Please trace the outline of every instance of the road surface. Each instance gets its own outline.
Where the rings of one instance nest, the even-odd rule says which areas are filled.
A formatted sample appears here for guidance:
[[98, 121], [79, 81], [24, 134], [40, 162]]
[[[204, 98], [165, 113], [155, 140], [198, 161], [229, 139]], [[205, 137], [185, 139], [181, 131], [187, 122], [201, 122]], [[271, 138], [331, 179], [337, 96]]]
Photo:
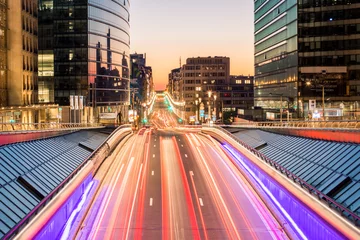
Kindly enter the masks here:
[[176, 128], [173, 115], [162, 108], [153, 115], [152, 122], [157, 129], [143, 129], [128, 140], [124, 146], [115, 150], [112, 156], [95, 177], [102, 183], [85, 217], [77, 234], [76, 239], [260, 239], [288, 239], [278, 223], [223, 150], [221, 144], [209, 137], [181, 129]]

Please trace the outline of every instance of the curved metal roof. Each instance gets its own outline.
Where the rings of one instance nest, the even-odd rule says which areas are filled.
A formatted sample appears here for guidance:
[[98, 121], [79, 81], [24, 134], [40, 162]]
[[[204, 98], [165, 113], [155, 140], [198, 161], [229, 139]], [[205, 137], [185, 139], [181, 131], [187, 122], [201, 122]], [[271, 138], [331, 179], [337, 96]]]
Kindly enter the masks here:
[[41, 201], [41, 200], [55, 188], [92, 153], [92, 151], [106, 139], [107, 135], [96, 131], [81, 131], [53, 138], [21, 143], [8, 145], [0, 147], [0, 239]]

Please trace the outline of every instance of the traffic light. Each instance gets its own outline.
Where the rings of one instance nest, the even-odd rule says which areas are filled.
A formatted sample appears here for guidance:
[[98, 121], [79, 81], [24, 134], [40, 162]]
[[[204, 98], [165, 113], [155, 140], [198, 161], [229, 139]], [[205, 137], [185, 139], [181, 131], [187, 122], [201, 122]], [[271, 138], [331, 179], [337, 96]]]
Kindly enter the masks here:
[[178, 119], [179, 123], [182, 123], [183, 120], [180, 118]]

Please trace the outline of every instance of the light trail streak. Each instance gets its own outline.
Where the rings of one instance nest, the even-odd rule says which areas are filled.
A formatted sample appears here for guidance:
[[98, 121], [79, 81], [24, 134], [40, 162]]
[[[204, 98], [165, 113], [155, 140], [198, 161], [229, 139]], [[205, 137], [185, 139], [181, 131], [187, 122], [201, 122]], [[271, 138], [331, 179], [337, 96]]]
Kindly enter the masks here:
[[[206, 173], [206, 168], [204, 171], [204, 167], [200, 162], [199, 167], [208, 184], [207, 185], [213, 200], [214, 200], [215, 206], [223, 224], [227, 233], [227, 236], [230, 236], [231, 234], [230, 232], [231, 226], [228, 226], [228, 223], [229, 222], [225, 221], [225, 216], [222, 210], [221, 209], [220, 202], [219, 204], [218, 198], [212, 186], [211, 188], [211, 179], [209, 179], [209, 177]], [[192, 147], [193, 154], [197, 156], [195, 159], [198, 161], [200, 161], [199, 158], [200, 157], [195, 145], [192, 141], [188, 133], [186, 136], [186, 137], [189, 143], [191, 143], [188, 145]]]
[[[258, 198], [255, 197], [253, 192], [250, 191], [249, 188], [243, 185], [246, 180], [242, 181], [238, 179], [239, 176], [235, 174], [236, 170], [237, 170], [228, 157], [221, 151], [217, 151], [213, 150], [216, 156], [220, 159], [223, 164], [231, 174], [232, 177], [245, 195], [248, 199], [253, 201], [250, 202], [253, 207], [254, 211], [256, 211], [258, 215], [266, 227], [269, 233], [273, 239], [280, 239], [277, 233], [278, 228], [273, 227], [274, 222], [268, 219], [268, 214], [265, 213], [264, 206], [260, 204]], [[241, 209], [237, 201], [234, 200], [239, 211], [246, 223], [250, 230], [250, 223], [248, 219]], [[217, 149], [221, 150], [216, 142], [210, 137], [211, 141]], [[208, 142], [204, 141], [206, 145], [208, 145], [211, 150], [212, 146]], [[230, 194], [235, 198], [233, 191], [229, 189]], [[220, 156], [219, 152], [223, 154], [225, 156]], [[258, 239], [255, 234], [254, 238]], [[256, 207], [252, 204], [253, 202], [256, 206]]]
[[134, 198], [133, 199], [132, 205], [130, 213], [130, 216], [127, 226], [126, 230], [127, 229], [125, 237], [125, 239], [128, 239], [130, 227], [131, 226], [131, 222], [133, 215], [134, 208], [138, 192], [139, 185], [140, 183], [141, 175], [143, 164], [141, 164], [136, 185]]
[[167, 180], [166, 174], [166, 170], [164, 164], [164, 158], [162, 149], [163, 143], [163, 139], [164, 138], [160, 137], [160, 143], [161, 163], [161, 185], [162, 205], [162, 238], [163, 240], [167, 240], [168, 238], [168, 223], [167, 225], [168, 214], [167, 212], [168, 206], [166, 198], [167, 189], [166, 178]]
[[[109, 196], [108, 193], [109, 191], [106, 192], [104, 199], [107, 199], [105, 205], [102, 205], [99, 212], [101, 213], [99, 218], [96, 218], [94, 225], [97, 228], [95, 228], [90, 232], [89, 236], [95, 236], [92, 238], [96, 238], [97, 235], [99, 230], [100, 224], [102, 221], [105, 214], [105, 212], [110, 202], [111, 196], [112, 196], [114, 191], [115, 191], [115, 185], [110, 191]], [[124, 166], [124, 164], [122, 164], [120, 170], [116, 176], [116, 178], [115, 182], [117, 182], [120, 176]], [[94, 229], [96, 231], [93, 233]], [[91, 238], [93, 237], [88, 237]]]
[[306, 236], [287, 212], [281, 205], [273, 195], [269, 189], [260, 181], [256, 175], [238, 155], [237, 157], [238, 154], [228, 146], [227, 145], [223, 145], [223, 147], [227, 149], [236, 159], [250, 174], [253, 178], [261, 187], [271, 199], [273, 202], [287, 219], [291, 224], [292, 225], [294, 230], [304, 239], [308, 239]]
[[[196, 200], [198, 199], [200, 200], [198, 201], [196, 201], [199, 211], [201, 221], [203, 228], [204, 235], [205, 239], [208, 239], [207, 231], [205, 223], [202, 212], [200, 205], [203, 206], [203, 203], [201, 198], [199, 198], [193, 177], [194, 175], [192, 171], [189, 172], [191, 181], [194, 191], [194, 193]], [[198, 202], [200, 201], [200, 203]]]
[[189, 184], [186, 175], [183, 163], [182, 163], [180, 151], [177, 144], [176, 138], [173, 136], [172, 138], [178, 162], [180, 169], [183, 184], [185, 192], [186, 201], [187, 201], [188, 210], [191, 222], [191, 224], [193, 231], [193, 235], [194, 239], [200, 239], [199, 229], [197, 224], [196, 217], [193, 205], [193, 203], [189, 187]]
[[62, 240], [68, 239], [68, 238], [70, 234], [71, 228], [75, 219], [77, 214], [81, 211], [84, 205], [86, 200], [89, 196], [90, 191], [94, 184], [94, 181], [91, 181], [87, 186], [84, 193], [83, 194], [80, 201], [75, 209], [74, 209], [65, 225], [65, 228], [60, 238]]
[[228, 209], [218, 187], [214, 178], [205, 159], [200, 150], [199, 147], [196, 147], [197, 150], [204, 165], [210, 177], [221, 202], [224, 208], [230, 222], [233, 230], [234, 233], [235, 231], [236, 237], [237, 239], [241, 239], [234, 222]]
[[[141, 192], [139, 198], [139, 204], [138, 211], [136, 219], [136, 230], [135, 239], [141, 239], [141, 235], [142, 231], [144, 211], [145, 204], [146, 188], [146, 184], [145, 182], [147, 178], [148, 162], [150, 151], [150, 146], [149, 148], [150, 143], [151, 131], [148, 135], [148, 137], [146, 145], [146, 149], [144, 152], [145, 158], [145, 162], [143, 170], [143, 174], [140, 188]], [[152, 198], [151, 200], [151, 206], [152, 204]]]

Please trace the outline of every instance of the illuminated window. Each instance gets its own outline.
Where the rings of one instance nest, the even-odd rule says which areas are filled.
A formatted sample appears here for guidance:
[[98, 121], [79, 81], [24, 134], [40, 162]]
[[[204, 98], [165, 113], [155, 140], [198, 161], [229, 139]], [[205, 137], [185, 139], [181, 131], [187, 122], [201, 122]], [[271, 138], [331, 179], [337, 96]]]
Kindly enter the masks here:
[[201, 87], [196, 87], [196, 91], [201, 91]]
[[251, 84], [251, 80], [245, 80], [245, 84]]
[[236, 80], [236, 84], [242, 84], [242, 80]]

